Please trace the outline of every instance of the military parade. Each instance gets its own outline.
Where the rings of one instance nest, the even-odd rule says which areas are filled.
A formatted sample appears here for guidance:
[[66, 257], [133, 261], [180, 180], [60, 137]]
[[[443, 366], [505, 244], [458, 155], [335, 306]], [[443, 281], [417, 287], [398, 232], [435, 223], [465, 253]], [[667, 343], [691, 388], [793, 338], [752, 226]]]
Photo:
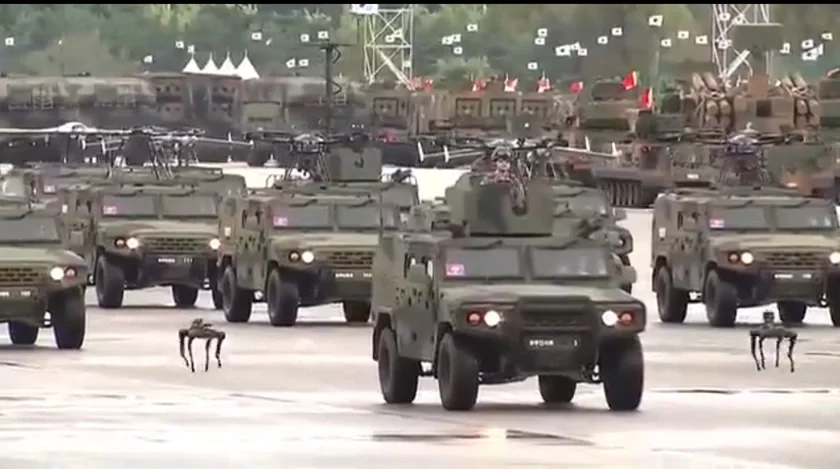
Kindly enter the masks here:
[[[544, 72], [525, 89], [511, 76], [464, 76], [444, 86], [421, 76], [361, 83], [333, 73], [347, 45], [322, 36], [308, 44], [324, 55], [323, 73], [260, 76], [251, 62], [198, 65], [193, 56], [183, 70], [107, 76], [0, 76], [0, 321], [8, 330], [8, 342], [0, 344], [0, 442], [2, 467], [94, 467], [96, 460], [145, 466], [298, 468], [415, 467], [695, 467], [836, 468], [840, 386], [836, 370], [840, 321], [840, 141], [833, 136], [839, 78], [836, 70], [811, 83], [798, 73], [775, 74], [768, 59], [785, 40], [781, 24], [733, 24], [732, 47], [743, 52], [725, 75], [701, 68], [658, 85], [634, 68], [621, 75], [550, 81]], [[353, 14], [366, 16], [371, 5], [352, 5]]]

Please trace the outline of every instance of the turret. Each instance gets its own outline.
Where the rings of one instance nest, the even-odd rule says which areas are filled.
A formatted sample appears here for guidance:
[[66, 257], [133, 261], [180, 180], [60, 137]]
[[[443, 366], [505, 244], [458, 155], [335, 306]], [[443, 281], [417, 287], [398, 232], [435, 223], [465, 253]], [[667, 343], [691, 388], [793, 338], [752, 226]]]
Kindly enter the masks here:
[[630, 127], [628, 112], [636, 108], [637, 103], [632, 92], [626, 89], [620, 80], [599, 80], [581, 94], [577, 107], [577, 116], [579, 128], [586, 130], [606, 130], [629, 131]]
[[453, 234], [465, 234], [469, 236], [548, 236], [552, 234], [554, 213], [554, 198], [552, 188], [543, 180], [529, 180], [523, 182], [524, 193], [524, 210], [517, 206], [516, 199], [515, 182], [497, 182], [487, 181], [487, 175], [473, 172], [462, 175], [454, 185], [446, 190], [446, 200], [451, 212], [451, 223], [453, 227]]

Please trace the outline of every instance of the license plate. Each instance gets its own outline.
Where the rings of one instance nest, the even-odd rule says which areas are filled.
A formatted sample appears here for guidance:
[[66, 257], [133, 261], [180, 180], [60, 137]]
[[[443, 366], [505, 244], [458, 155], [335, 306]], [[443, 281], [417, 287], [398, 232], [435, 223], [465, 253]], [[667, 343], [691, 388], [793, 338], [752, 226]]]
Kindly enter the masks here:
[[579, 342], [577, 338], [572, 336], [559, 336], [561, 337], [540, 338], [536, 337], [526, 339], [527, 348], [540, 350], [551, 349], [562, 349], [575, 348], [578, 346]]
[[774, 273], [774, 279], [781, 281], [808, 281], [814, 279], [814, 274], [808, 272], [800, 273], [776, 272], [778, 273]]
[[192, 263], [193, 259], [190, 257], [158, 257], [156, 261], [160, 264], [174, 265], [177, 264], [187, 264]]

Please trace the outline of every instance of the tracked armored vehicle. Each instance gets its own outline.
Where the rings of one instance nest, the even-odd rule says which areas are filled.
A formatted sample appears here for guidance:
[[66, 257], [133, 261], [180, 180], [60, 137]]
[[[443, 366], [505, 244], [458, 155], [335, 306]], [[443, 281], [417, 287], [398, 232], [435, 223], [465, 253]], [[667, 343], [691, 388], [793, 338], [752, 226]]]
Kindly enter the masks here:
[[7, 323], [11, 342], [16, 345], [31, 345], [36, 342], [41, 327], [52, 327], [57, 347], [61, 349], [79, 349], [83, 345], [86, 329], [86, 311], [84, 296], [87, 269], [83, 259], [64, 248], [62, 242], [63, 226], [60, 222], [57, 210], [34, 207], [22, 201], [22, 203], [0, 203], [0, 301], [0, 323]]
[[371, 262], [382, 232], [396, 230], [401, 221], [397, 206], [383, 205], [378, 199], [360, 194], [333, 195], [323, 194], [316, 195], [273, 193], [264, 193], [225, 200], [221, 217], [219, 238], [223, 240], [218, 259], [218, 267], [222, 274], [220, 286], [225, 317], [228, 322], [248, 322], [257, 293], [266, 304], [270, 323], [274, 326], [292, 326], [298, 321], [298, 307], [341, 302], [346, 320], [352, 323], [367, 322], [370, 315]]
[[193, 186], [129, 185], [75, 186], [61, 189], [58, 194], [63, 223], [68, 227], [70, 248], [84, 258], [91, 271], [99, 306], [105, 308], [118, 308], [122, 306], [125, 291], [156, 286], [170, 286], [176, 307], [193, 307], [200, 289], [211, 290], [214, 306], [221, 309], [221, 296], [217, 289], [218, 277], [216, 269], [217, 251], [221, 244], [218, 238], [219, 195], [215, 191], [205, 192]]
[[828, 200], [804, 197], [791, 190], [747, 187], [710, 189], [682, 189], [659, 196], [653, 207], [653, 231], [651, 246], [652, 285], [657, 296], [660, 320], [667, 323], [683, 323], [689, 302], [704, 302], [709, 324], [714, 327], [731, 327], [736, 323], [738, 308], [776, 303], [782, 320], [787, 323], [802, 323], [808, 306], [828, 306], [833, 325], [840, 326], [840, 230], [833, 202]]
[[402, 404], [414, 401], [420, 376], [436, 377], [443, 407], [448, 410], [469, 410], [475, 406], [479, 385], [513, 383], [537, 375], [543, 401], [554, 403], [572, 401], [578, 382], [603, 383], [608, 405], [613, 410], [635, 410], [642, 399], [644, 359], [638, 335], [645, 327], [645, 306], [619, 288], [620, 277], [607, 244], [589, 238], [593, 226], [582, 222], [575, 233], [554, 234], [554, 198], [551, 188], [543, 181], [528, 181], [525, 200], [514, 199], [508, 183], [489, 182], [483, 174], [467, 173], [445, 194], [449, 210], [449, 230], [384, 233], [373, 267], [372, 307], [376, 317], [372, 340], [372, 355], [377, 364], [381, 391], [386, 404]]

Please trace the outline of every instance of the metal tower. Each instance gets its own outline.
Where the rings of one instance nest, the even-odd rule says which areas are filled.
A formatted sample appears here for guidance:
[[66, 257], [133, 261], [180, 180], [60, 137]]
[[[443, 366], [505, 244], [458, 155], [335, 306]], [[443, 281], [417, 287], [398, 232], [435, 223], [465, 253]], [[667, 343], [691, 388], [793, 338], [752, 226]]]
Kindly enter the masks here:
[[[750, 68], [748, 55], [742, 57], [743, 51], [737, 50], [732, 47], [731, 34], [732, 26], [740, 24], [764, 24], [771, 23], [771, 4], [712, 4], [712, 34], [713, 40], [710, 44], [712, 49], [712, 59], [716, 66], [719, 75], [732, 74], [743, 62]], [[768, 69], [771, 65], [771, 60], [768, 56]]]
[[363, 46], [363, 71], [365, 79], [368, 83], [372, 83], [382, 76], [385, 70], [403, 84], [408, 85], [413, 75], [414, 4], [394, 5], [380, 5], [370, 13], [357, 15], [360, 41]]

